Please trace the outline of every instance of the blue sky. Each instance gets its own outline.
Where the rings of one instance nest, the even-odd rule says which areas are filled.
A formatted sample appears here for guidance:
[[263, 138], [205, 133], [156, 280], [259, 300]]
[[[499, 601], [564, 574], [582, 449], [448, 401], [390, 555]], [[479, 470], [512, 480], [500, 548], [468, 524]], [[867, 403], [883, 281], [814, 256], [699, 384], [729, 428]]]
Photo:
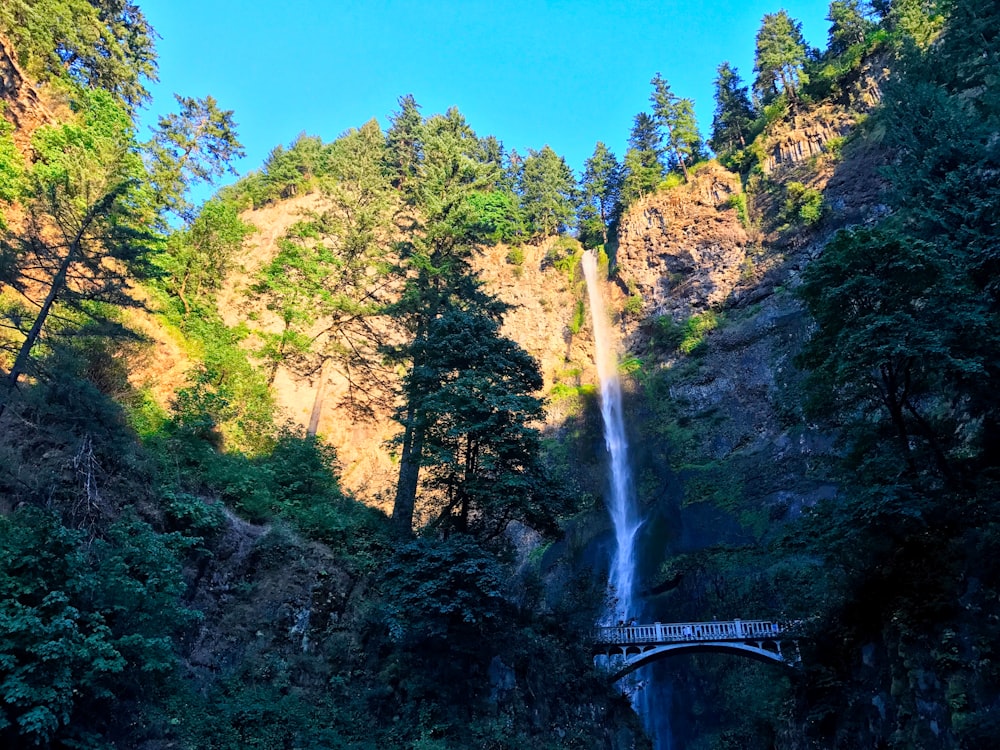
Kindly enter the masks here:
[[719, 62], [730, 60], [748, 82], [751, 78], [755, 35], [763, 15], [783, 7], [800, 22], [810, 44], [825, 47], [827, 2], [821, 0], [682, 2], [675, 0], [523, 0], [419, 2], [415, 0], [286, 0], [280, 3], [251, 0], [138, 0], [159, 35], [159, 81], [147, 119], [173, 107], [172, 92], [198, 97], [212, 94], [224, 109], [233, 109], [247, 156], [235, 166], [241, 174], [259, 167], [273, 146], [289, 143], [302, 131], [328, 141], [375, 116], [384, 127], [400, 96], [412, 92], [426, 116], [457, 105], [480, 137], [491, 134], [521, 153], [549, 145], [578, 172], [600, 139], [622, 158], [634, 114], [649, 109], [650, 79], [659, 70], [679, 95], [692, 98], [704, 133], [707, 137], [714, 107], [712, 82]]

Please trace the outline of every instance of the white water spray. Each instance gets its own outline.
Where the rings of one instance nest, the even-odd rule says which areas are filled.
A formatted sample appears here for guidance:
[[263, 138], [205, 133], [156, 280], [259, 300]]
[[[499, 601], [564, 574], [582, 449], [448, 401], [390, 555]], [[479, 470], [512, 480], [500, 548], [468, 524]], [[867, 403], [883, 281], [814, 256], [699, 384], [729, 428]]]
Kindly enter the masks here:
[[[600, 400], [605, 440], [610, 459], [610, 490], [608, 506], [614, 529], [616, 544], [609, 574], [609, 586], [614, 596], [604, 624], [609, 625], [628, 621], [640, 614], [635, 601], [636, 537], [642, 523], [638, 516], [631, 472], [628, 462], [628, 449], [623, 420], [621, 389], [615, 345], [599, 284], [597, 256], [588, 251], [583, 257], [582, 264], [587, 283], [595, 345], [595, 356], [600, 384]], [[651, 689], [642, 689], [646, 680], [639, 680], [632, 674], [627, 688], [636, 711], [642, 716], [658, 750], [671, 750], [673, 744], [666, 712], [657, 710], [651, 703], [654, 693]]]
[[587, 252], [583, 257], [582, 265], [587, 284], [595, 343], [595, 356], [600, 384], [600, 401], [606, 446], [610, 457], [610, 492], [608, 506], [615, 534], [616, 544], [609, 575], [609, 585], [614, 597], [611, 610], [607, 615], [610, 624], [628, 620], [637, 615], [633, 602], [636, 560], [635, 551], [636, 536], [641, 523], [637, 515], [622, 412], [621, 384], [618, 375], [617, 356], [598, 277], [598, 263], [595, 253]]

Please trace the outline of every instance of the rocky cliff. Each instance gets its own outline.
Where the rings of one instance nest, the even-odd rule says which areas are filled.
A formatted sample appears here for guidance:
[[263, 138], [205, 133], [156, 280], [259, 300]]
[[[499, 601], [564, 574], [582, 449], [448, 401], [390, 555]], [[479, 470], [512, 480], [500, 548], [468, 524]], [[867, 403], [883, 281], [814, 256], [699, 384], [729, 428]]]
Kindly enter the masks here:
[[751, 242], [737, 207], [742, 190], [739, 177], [713, 162], [695, 171], [691, 183], [644, 197], [631, 207], [621, 221], [616, 258], [618, 275], [630, 292], [634, 290], [643, 299], [643, 316], [668, 315], [679, 319], [725, 302], [740, 281]]

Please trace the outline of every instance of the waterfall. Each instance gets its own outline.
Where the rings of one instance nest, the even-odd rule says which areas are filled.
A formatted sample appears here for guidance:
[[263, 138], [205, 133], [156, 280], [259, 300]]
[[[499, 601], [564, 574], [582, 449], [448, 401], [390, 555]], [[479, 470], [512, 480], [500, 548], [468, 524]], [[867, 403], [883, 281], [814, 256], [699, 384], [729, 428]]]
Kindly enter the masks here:
[[628, 462], [628, 452], [622, 412], [621, 390], [616, 352], [598, 277], [598, 261], [594, 252], [585, 252], [582, 263], [588, 290], [595, 345], [595, 356], [600, 384], [600, 399], [605, 441], [610, 461], [610, 489], [608, 507], [614, 530], [616, 543], [609, 574], [609, 587], [614, 597], [611, 608], [607, 615], [609, 625], [628, 620], [638, 615], [633, 599], [636, 561], [635, 541], [641, 523], [636, 512], [632, 477]]
[[[613, 625], [640, 616], [640, 607], [635, 600], [636, 538], [642, 523], [638, 516], [631, 472], [628, 461], [628, 450], [622, 411], [622, 400], [616, 349], [599, 283], [597, 256], [592, 252], [585, 252], [582, 263], [588, 290], [595, 345], [595, 356], [600, 384], [600, 401], [605, 441], [610, 461], [610, 488], [608, 504], [616, 541], [609, 574], [609, 585], [613, 598], [611, 606], [605, 615], [605, 624]], [[667, 711], [652, 704], [656, 698], [669, 698], [670, 684], [650, 685], [652, 674], [647, 667], [625, 680], [632, 680], [625, 689], [630, 693], [633, 706], [640, 715], [658, 750], [671, 750], [672, 742]]]

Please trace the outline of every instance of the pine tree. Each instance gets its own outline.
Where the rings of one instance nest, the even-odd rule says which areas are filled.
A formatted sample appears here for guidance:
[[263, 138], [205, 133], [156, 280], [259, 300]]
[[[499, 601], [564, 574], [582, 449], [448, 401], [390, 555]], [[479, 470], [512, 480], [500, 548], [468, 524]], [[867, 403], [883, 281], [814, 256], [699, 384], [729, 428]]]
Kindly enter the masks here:
[[650, 99], [657, 124], [666, 131], [665, 148], [668, 155], [668, 168], [679, 167], [686, 181], [689, 179], [688, 163], [693, 163], [700, 157], [702, 140], [697, 125], [692, 100], [679, 97], [671, 92], [668, 82], [658, 72], [650, 82], [654, 89]]
[[393, 525], [399, 535], [411, 535], [421, 468], [425, 463], [426, 435], [434, 416], [428, 400], [434, 395], [435, 372], [426, 345], [436, 319], [455, 306], [474, 308], [487, 315], [500, 315], [505, 307], [485, 292], [470, 271], [469, 259], [475, 250], [478, 231], [475, 208], [468, 198], [478, 193], [489, 192], [498, 180], [497, 168], [478, 159], [479, 142], [456, 110], [447, 116], [436, 115], [421, 123], [420, 159], [414, 170], [421, 189], [409, 194], [418, 201], [420, 218], [407, 227], [406, 237], [400, 245], [402, 256], [398, 272], [403, 284], [399, 299], [385, 309], [398, 322], [407, 340], [402, 345], [386, 348], [387, 356], [407, 367], [396, 417], [404, 429], [400, 439], [400, 467], [392, 516]]
[[621, 193], [623, 205], [628, 206], [643, 195], [655, 190], [663, 178], [664, 170], [660, 157], [662, 137], [653, 118], [648, 113], [638, 113], [635, 117], [628, 142], [629, 148], [626, 153], [623, 168], [624, 173]]
[[742, 81], [737, 70], [727, 62], [722, 62], [717, 71], [717, 76], [714, 82], [716, 107], [713, 119], [712, 132], [709, 144], [713, 150], [720, 154], [745, 147], [756, 115], [751, 102], [747, 87]]
[[755, 70], [757, 77], [754, 86], [763, 103], [769, 103], [781, 92], [787, 96], [789, 105], [793, 110], [798, 106], [800, 88], [809, 82], [804, 69], [807, 58], [807, 47], [801, 31], [801, 24], [791, 18], [784, 9], [776, 13], [765, 15], [756, 37]]
[[130, 0], [7, 0], [0, 5], [0, 31], [9, 37], [28, 73], [39, 80], [54, 78], [68, 79], [77, 85], [93, 89], [99, 88], [111, 93], [131, 116], [149, 99], [147, 81], [156, 81], [157, 61], [155, 46], [156, 33], [138, 6]]
[[867, 35], [875, 26], [866, 16], [864, 7], [860, 0], [834, 0], [830, 3], [827, 19], [831, 24], [828, 33], [828, 54], [834, 56], [842, 55], [852, 46], [864, 43]]
[[[156, 238], [146, 228], [157, 221], [154, 208], [141, 189], [145, 174], [131, 119], [109, 93], [99, 89], [83, 93], [75, 122], [39, 128], [32, 137], [36, 158], [24, 178], [20, 199], [29, 219], [19, 227], [6, 229], [0, 237], [0, 251], [9, 264], [5, 280], [38, 306], [6, 311], [11, 327], [24, 335], [12, 365], [0, 388], [0, 411], [1, 415], [20, 377], [30, 370], [32, 350], [41, 340], [58, 303], [87, 316], [96, 303], [130, 304], [128, 274], [148, 271], [147, 256]], [[33, 299], [33, 292], [41, 287], [41, 299]]]
[[585, 247], [590, 247], [605, 244], [612, 226], [616, 221], [620, 210], [622, 169], [615, 156], [603, 142], [597, 142], [593, 155], [586, 160], [581, 185], [582, 197], [579, 228], [581, 241]]
[[194, 219], [193, 206], [185, 199], [185, 192], [198, 183], [213, 183], [227, 172], [236, 174], [231, 162], [243, 156], [243, 148], [238, 140], [232, 110], [221, 110], [212, 96], [199, 99], [178, 96], [176, 98], [180, 111], [159, 118], [152, 140], [146, 145], [151, 179], [155, 190], [157, 202], [167, 210], [187, 221]]
[[559, 156], [548, 145], [539, 151], [531, 150], [525, 159], [520, 173], [519, 190], [522, 211], [533, 236], [537, 238], [549, 236], [563, 231], [571, 224], [575, 214], [576, 186], [572, 172], [563, 158]]
[[427, 467], [425, 486], [441, 493], [443, 504], [432, 524], [443, 530], [474, 534], [481, 539], [491, 539], [503, 531], [511, 521], [518, 520], [539, 529], [552, 529], [554, 508], [548, 507], [546, 502], [556, 494], [546, 484], [540, 461], [540, 435], [533, 425], [543, 419], [542, 401], [534, 394], [543, 386], [537, 363], [518, 344], [500, 334], [500, 318], [472, 307], [453, 306], [433, 321], [428, 336], [417, 345], [424, 351], [415, 351], [433, 375], [433, 384], [424, 403], [430, 417], [424, 442]]
[[394, 175], [392, 184], [400, 190], [411, 205], [417, 201], [415, 194], [416, 187], [415, 183], [422, 158], [423, 118], [420, 113], [420, 107], [411, 93], [398, 99], [399, 110], [390, 116], [390, 127], [387, 133], [387, 141], [389, 152], [389, 163]]

